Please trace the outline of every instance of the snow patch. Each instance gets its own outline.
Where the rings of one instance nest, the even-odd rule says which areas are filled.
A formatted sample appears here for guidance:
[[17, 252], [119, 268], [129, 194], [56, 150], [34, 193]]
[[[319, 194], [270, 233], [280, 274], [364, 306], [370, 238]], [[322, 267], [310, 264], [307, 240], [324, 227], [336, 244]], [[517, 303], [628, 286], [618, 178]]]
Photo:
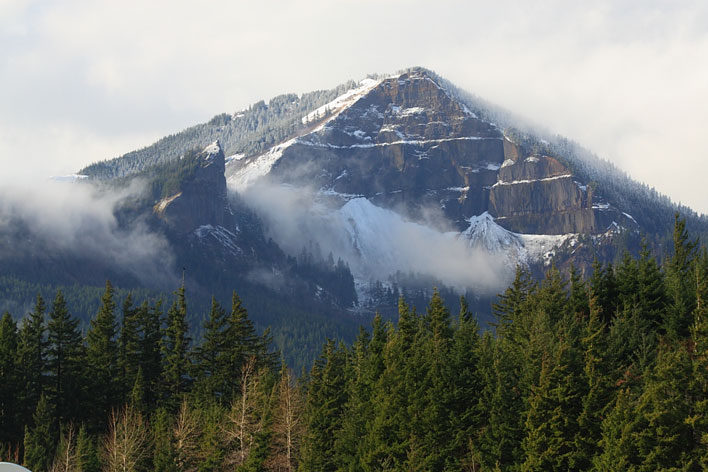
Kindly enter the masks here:
[[511, 159], [507, 159], [502, 163], [501, 168], [504, 168], [515, 164], [515, 161]]
[[461, 234], [468, 242], [471, 247], [481, 247], [502, 260], [508, 268], [515, 268], [517, 264], [527, 265], [532, 262], [543, 261], [544, 265], [549, 265], [555, 253], [555, 249], [570, 239], [573, 245], [578, 236], [574, 234], [550, 235], [520, 234], [509, 231], [497, 224], [488, 212], [469, 218], [469, 227]]
[[269, 172], [274, 164], [282, 157], [283, 151], [296, 142], [298, 138], [294, 138], [283, 143], [273, 147], [264, 153], [255, 157], [238, 169], [227, 179], [227, 183], [238, 191], [244, 190], [255, 181]]
[[525, 162], [530, 163], [537, 163], [540, 161], [537, 157], [531, 156], [527, 158], [526, 157]]
[[62, 183], [67, 183], [85, 180], [89, 178], [89, 176], [80, 174], [70, 174], [72, 175], [60, 176], [54, 176], [50, 177], [51, 181]]
[[301, 119], [302, 123], [306, 124], [324, 117], [329, 112], [329, 119], [333, 118], [337, 115], [344, 109], [350, 106], [371, 90], [381, 83], [381, 80], [375, 80], [367, 78], [361, 81], [358, 87], [349, 90], [336, 98], [332, 101], [318, 108]]
[[210, 237], [234, 255], [238, 256], [243, 255], [243, 250], [236, 244], [237, 236], [232, 232], [220, 225], [214, 226], [209, 224], [207, 225], [203, 225], [195, 229], [194, 233], [198, 238], [204, 242]]
[[557, 176], [537, 179], [524, 180], [506, 181], [499, 181], [495, 183], [492, 187], [511, 185], [525, 184], [535, 182], [541, 182], [554, 180], [566, 178], [570, 178], [573, 176], [569, 174]]

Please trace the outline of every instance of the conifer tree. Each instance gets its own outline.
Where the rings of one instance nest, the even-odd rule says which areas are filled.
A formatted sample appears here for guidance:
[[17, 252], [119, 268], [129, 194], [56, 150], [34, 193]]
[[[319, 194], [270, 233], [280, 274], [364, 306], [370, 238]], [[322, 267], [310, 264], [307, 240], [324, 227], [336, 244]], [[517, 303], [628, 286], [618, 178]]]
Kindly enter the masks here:
[[628, 388], [623, 388], [618, 392], [616, 400], [608, 415], [604, 419], [602, 423], [602, 437], [599, 443], [601, 452], [593, 458], [594, 469], [598, 471], [619, 472], [630, 470], [637, 470], [640, 458], [635, 442], [634, 437], [639, 427], [635, 409], [636, 399]]
[[8, 444], [19, 442], [21, 434], [20, 404], [18, 404], [18, 387], [19, 373], [16, 361], [16, 354], [18, 341], [17, 326], [9, 313], [5, 312], [0, 321], [0, 444]]
[[87, 343], [87, 362], [90, 374], [87, 378], [90, 382], [89, 389], [90, 404], [92, 410], [91, 426], [96, 430], [100, 429], [111, 409], [118, 405], [120, 399], [118, 395], [121, 386], [116, 380], [118, 376], [118, 348], [116, 344], [116, 329], [114, 291], [111, 283], [107, 281], [99, 310], [95, 318], [91, 320], [89, 329], [86, 337]]
[[675, 339], [687, 336], [691, 321], [691, 315], [695, 306], [695, 291], [692, 285], [692, 269], [696, 252], [697, 242], [689, 240], [686, 228], [686, 221], [676, 213], [673, 237], [674, 252], [666, 267], [667, 277], [667, 290], [669, 301], [667, 315], [664, 320], [664, 328], [667, 334]]
[[618, 305], [617, 292], [617, 285], [613, 267], [611, 263], [607, 264], [606, 266], [602, 266], [598, 259], [594, 259], [592, 266], [592, 275], [590, 279], [591, 297], [596, 299], [598, 309], [603, 321], [609, 325], [617, 310]]
[[228, 366], [226, 355], [228, 347], [228, 340], [226, 336], [226, 316], [225, 311], [218, 303], [214, 297], [212, 297], [211, 309], [207, 320], [204, 325], [204, 338], [200, 346], [196, 348], [194, 353], [195, 363], [194, 369], [195, 373], [196, 390], [206, 399], [216, 399], [225, 402], [224, 394], [229, 388], [229, 382], [231, 373], [227, 370]]
[[82, 425], [78, 433], [76, 443], [77, 469], [82, 472], [100, 472], [101, 466], [99, 459], [99, 455], [98, 448], [95, 437], [89, 435], [86, 427]]
[[308, 399], [306, 407], [306, 430], [301, 454], [300, 469], [305, 470], [316, 470], [326, 472], [335, 471], [338, 467], [337, 458], [332, 452], [335, 448], [336, 433], [340, 430], [345, 406], [347, 401], [347, 390], [346, 353], [342, 346], [338, 347], [331, 340], [326, 343], [322, 353], [312, 368], [308, 390]]
[[544, 358], [538, 384], [533, 390], [529, 403], [530, 407], [526, 421], [526, 436], [523, 441], [525, 459], [522, 465], [522, 471], [560, 471], [575, 470], [577, 466], [578, 452], [573, 441], [579, 431], [577, 421], [580, 411], [582, 388], [571, 346], [568, 340], [561, 338], [557, 346]]
[[[118, 368], [120, 373], [121, 391], [121, 400], [125, 402], [135, 382], [135, 378], [137, 371], [141, 364], [140, 351], [140, 321], [138, 317], [140, 311], [133, 306], [132, 296], [129, 294], [125, 299], [122, 306], [122, 318], [123, 318], [118, 341]], [[145, 309], [147, 309], [147, 302], [144, 303]]]
[[43, 375], [46, 369], [46, 361], [45, 316], [46, 306], [41, 295], [37, 295], [35, 307], [23, 321], [19, 333], [19, 342], [17, 356], [18, 363], [20, 367], [19, 391], [18, 396], [21, 410], [20, 414], [24, 421], [28, 424], [37, 406], [40, 397], [44, 390], [44, 379]]
[[187, 315], [187, 310], [185, 298], [185, 288], [183, 284], [177, 292], [177, 298], [168, 311], [167, 318], [167, 326], [162, 346], [164, 365], [163, 372], [165, 388], [164, 394], [168, 404], [174, 407], [180, 403], [182, 394], [186, 392], [188, 381], [187, 375], [190, 369], [188, 356], [190, 339], [187, 334], [188, 328], [186, 319]]
[[146, 408], [150, 411], [154, 411], [158, 406], [158, 400], [161, 395], [162, 361], [161, 345], [163, 334], [161, 327], [162, 315], [162, 302], [158, 301], [155, 305], [149, 306], [146, 301], [138, 308], [137, 317], [142, 335], [138, 343], [139, 363], [143, 379], [143, 386]]
[[48, 358], [47, 363], [50, 379], [49, 387], [50, 399], [55, 417], [54, 427], [58, 428], [60, 424], [64, 424], [83, 417], [84, 412], [78, 410], [83, 398], [82, 391], [82, 378], [85, 354], [81, 334], [78, 329], [78, 320], [71, 317], [66, 306], [66, 302], [61, 291], [58, 291], [51, 310], [47, 329], [48, 335]]
[[25, 425], [24, 448], [24, 466], [31, 470], [47, 470], [53, 457], [54, 449], [54, 435], [52, 427], [54, 416], [49, 402], [43, 393], [38, 402], [37, 407], [32, 419], [33, 425], [31, 426]]

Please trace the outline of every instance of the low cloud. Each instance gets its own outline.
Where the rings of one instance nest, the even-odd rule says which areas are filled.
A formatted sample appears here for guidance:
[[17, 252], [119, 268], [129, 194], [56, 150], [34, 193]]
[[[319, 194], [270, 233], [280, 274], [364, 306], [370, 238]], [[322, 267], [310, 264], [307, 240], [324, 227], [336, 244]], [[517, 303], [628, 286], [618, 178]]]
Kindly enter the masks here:
[[378, 280], [385, 281], [398, 271], [405, 273], [411, 272], [433, 277], [461, 291], [470, 288], [479, 293], [495, 293], [508, 283], [511, 273], [510, 269], [494, 255], [482, 249], [471, 248], [459, 233], [441, 230], [441, 220], [435, 211], [420, 212], [431, 221], [413, 221], [392, 210], [378, 207], [362, 197], [345, 202], [324, 198], [311, 188], [300, 188], [267, 181], [263, 179], [246, 189], [242, 194], [244, 201], [259, 214], [265, 223], [268, 234], [287, 254], [296, 255], [312, 242], [320, 247], [323, 257], [331, 252], [335, 258], [340, 258], [348, 263], [355, 277], [363, 281]]
[[[142, 282], [154, 285], [172, 272], [174, 257], [165, 238], [151, 231], [145, 222], [139, 220], [120, 224], [116, 216], [116, 209], [127, 200], [140, 194], [143, 190], [142, 182], [135, 181], [128, 187], [117, 191], [103, 192], [92, 184], [80, 181], [69, 182], [47, 181], [32, 185], [5, 185], [0, 188], [0, 234], [17, 236], [16, 231], [21, 230], [22, 244], [0, 247], [0, 260], [10, 257], [23, 256], [22, 251], [31, 251], [40, 247], [58, 254], [84, 256], [128, 273]], [[27, 244], [28, 240], [35, 244]]]

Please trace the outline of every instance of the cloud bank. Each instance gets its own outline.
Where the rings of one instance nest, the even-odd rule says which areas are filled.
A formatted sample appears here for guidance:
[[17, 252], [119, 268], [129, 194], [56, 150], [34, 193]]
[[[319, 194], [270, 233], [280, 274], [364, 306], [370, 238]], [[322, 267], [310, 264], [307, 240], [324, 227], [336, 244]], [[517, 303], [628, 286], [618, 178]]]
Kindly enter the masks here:
[[[117, 191], [102, 192], [89, 183], [46, 181], [36, 185], [7, 185], [0, 187], [0, 235], [10, 235], [10, 243], [0, 246], [0, 260], [26, 255], [21, 251], [33, 251], [40, 247], [54, 255], [63, 255], [85, 257], [126, 272], [142, 282], [154, 286], [167, 278], [172, 271], [174, 258], [168, 243], [163, 236], [151, 232], [143, 221], [132, 221], [125, 225], [121, 225], [115, 215], [116, 209], [126, 200], [140, 194], [143, 189], [140, 182], [135, 181], [128, 187]], [[23, 239], [20, 244], [11, 243], [19, 235]]]
[[345, 202], [321, 199], [312, 189], [270, 183], [263, 179], [246, 189], [242, 196], [247, 205], [254, 209], [264, 221], [269, 236], [287, 253], [297, 256], [310, 242], [319, 246], [324, 256], [331, 252], [335, 259], [340, 258], [348, 263], [355, 278], [362, 282], [378, 280], [385, 281], [398, 271], [430, 276], [463, 292], [467, 289], [473, 289], [479, 294], [495, 294], [509, 282], [513, 270], [498, 257], [482, 248], [472, 248], [459, 234], [435, 226], [442, 218], [430, 211], [428, 220], [419, 222], [412, 221], [391, 210], [377, 207], [364, 198], [357, 198]]

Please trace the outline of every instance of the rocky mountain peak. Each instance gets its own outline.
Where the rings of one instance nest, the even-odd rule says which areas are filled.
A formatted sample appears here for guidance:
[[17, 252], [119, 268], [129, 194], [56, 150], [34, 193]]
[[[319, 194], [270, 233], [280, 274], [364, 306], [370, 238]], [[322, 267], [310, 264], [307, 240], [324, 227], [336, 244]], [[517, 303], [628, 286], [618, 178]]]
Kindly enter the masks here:
[[225, 157], [219, 141], [215, 141], [200, 152], [192, 155], [188, 154], [181, 159], [191, 159], [185, 165], [193, 165], [193, 171], [179, 183], [179, 191], [164, 198], [154, 206], [154, 211], [157, 216], [179, 233], [188, 233], [203, 225], [217, 225], [222, 226], [226, 224], [229, 211], [225, 174]]

